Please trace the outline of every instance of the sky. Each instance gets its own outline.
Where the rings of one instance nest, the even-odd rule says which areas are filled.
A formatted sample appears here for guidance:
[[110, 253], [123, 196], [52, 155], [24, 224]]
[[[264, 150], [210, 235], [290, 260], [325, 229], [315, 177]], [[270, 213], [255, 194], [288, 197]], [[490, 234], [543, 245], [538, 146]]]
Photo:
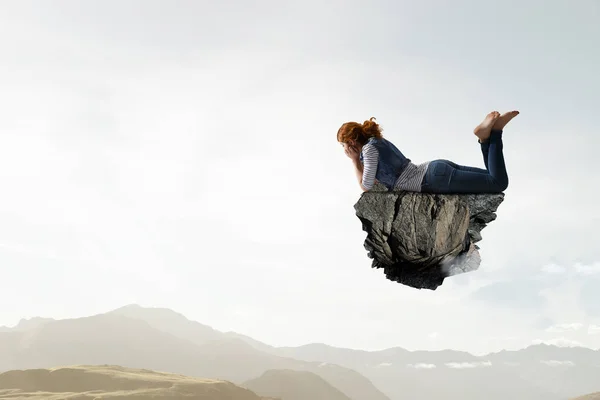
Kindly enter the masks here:
[[[479, 354], [541, 343], [600, 348], [600, 264], [598, 195], [599, 175], [597, 108], [600, 104], [599, 1], [502, 1], [358, 1], [124, 0], [56, 1], [8, 0], [0, 3], [0, 88], [0, 325], [12, 326], [30, 317], [74, 318], [106, 312], [127, 304], [170, 308], [217, 330], [239, 332], [275, 346], [293, 346], [316, 342], [370, 351], [390, 347], [433, 350], [451, 348]], [[496, 220], [482, 231], [480, 270], [448, 279], [436, 291], [418, 290], [387, 280], [381, 270], [373, 269], [363, 244], [366, 235], [353, 209], [361, 194], [353, 168], [334, 136], [342, 123], [376, 117], [388, 137], [415, 163], [441, 158], [480, 167], [484, 166], [473, 129], [489, 111], [521, 111], [504, 131], [504, 151], [510, 182]]]

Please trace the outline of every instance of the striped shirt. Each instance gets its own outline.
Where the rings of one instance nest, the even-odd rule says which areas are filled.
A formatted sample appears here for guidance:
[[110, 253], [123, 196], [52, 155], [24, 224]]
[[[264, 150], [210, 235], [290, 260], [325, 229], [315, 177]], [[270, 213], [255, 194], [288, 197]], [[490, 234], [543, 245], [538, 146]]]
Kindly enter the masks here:
[[[416, 192], [420, 192], [423, 178], [427, 170], [429, 162], [423, 163], [416, 165], [410, 161], [407, 166], [403, 171], [396, 181], [393, 189], [398, 190]], [[363, 158], [363, 171], [362, 184], [368, 191], [372, 188], [375, 182], [376, 173], [379, 159], [379, 153], [376, 147], [370, 143], [368, 143], [363, 146], [362, 152]]]

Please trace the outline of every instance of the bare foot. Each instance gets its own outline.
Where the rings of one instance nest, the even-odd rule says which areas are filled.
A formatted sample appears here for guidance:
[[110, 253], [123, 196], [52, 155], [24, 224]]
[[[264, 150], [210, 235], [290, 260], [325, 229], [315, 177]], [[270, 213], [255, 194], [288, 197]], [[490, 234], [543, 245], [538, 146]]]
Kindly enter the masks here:
[[474, 133], [479, 139], [481, 141], [487, 140], [490, 136], [491, 130], [496, 121], [500, 116], [500, 112], [494, 111], [489, 113], [481, 123], [474, 129]]
[[511, 111], [503, 114], [497, 119], [492, 128], [494, 130], [501, 130], [515, 117], [519, 114], [519, 111], [514, 110], [516, 111]]

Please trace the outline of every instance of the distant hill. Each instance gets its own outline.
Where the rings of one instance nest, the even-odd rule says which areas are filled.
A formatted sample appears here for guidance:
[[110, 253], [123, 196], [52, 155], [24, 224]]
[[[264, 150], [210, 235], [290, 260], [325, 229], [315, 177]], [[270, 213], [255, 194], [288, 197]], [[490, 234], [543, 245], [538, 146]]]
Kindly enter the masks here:
[[47, 318], [34, 317], [29, 319], [21, 319], [17, 325], [13, 327], [0, 326], [0, 332], [26, 331], [32, 329], [33, 329], [46, 323], [54, 321], [53, 319]]
[[401, 400], [409, 398], [426, 398], [430, 400], [459, 398], [463, 400], [521, 398], [529, 400], [563, 400], [600, 391], [600, 351], [579, 347], [567, 348], [540, 344], [514, 351], [505, 351], [479, 356], [460, 351], [411, 351], [398, 347], [376, 351], [354, 350], [315, 343], [297, 347], [275, 347], [234, 332], [221, 332], [168, 309], [129, 305], [107, 313], [91, 317], [57, 321], [37, 318], [21, 321], [17, 326], [0, 333], [0, 370], [31, 368], [48, 368], [60, 365], [87, 364], [114, 364], [135, 368], [144, 368], [231, 381], [238, 384], [260, 377], [268, 370], [288, 370], [312, 372], [353, 400]]
[[161, 373], [143, 369], [131, 369], [115, 366], [75, 366], [69, 367], [46, 369], [15, 370], [0, 374], [0, 398], [7, 400], [26, 398], [30, 400], [69, 399], [116, 397], [120, 399], [133, 399], [150, 398], [173, 399], [191, 398], [201, 400], [261, 400], [261, 398], [249, 389], [239, 387], [229, 382], [187, 377], [188, 376]]
[[282, 370], [268, 370], [261, 377], [245, 382], [242, 386], [251, 390], [261, 396], [268, 396], [278, 398], [282, 400], [352, 400], [350, 398], [317, 375], [313, 373], [304, 371]]
[[301, 360], [331, 362], [353, 369], [370, 379], [376, 386], [393, 399], [413, 398], [444, 399], [449, 398], [498, 400], [510, 397], [545, 400], [563, 400], [579, 393], [593, 392], [600, 389], [600, 351], [584, 348], [566, 348], [540, 344], [516, 351], [504, 351], [479, 357], [465, 352], [449, 350], [439, 351], [410, 351], [400, 348], [392, 348], [379, 351], [368, 351], [339, 348], [317, 343], [296, 347], [284, 347], [276, 349], [276, 354]]
[[579, 397], [572, 399], [573, 400], [600, 400], [600, 392], [595, 392], [597, 393], [593, 393]]
[[[318, 359], [306, 362], [288, 361], [295, 357], [289, 357], [282, 353], [276, 348], [239, 333], [231, 332], [221, 332], [199, 323], [188, 319], [184, 316], [171, 310], [162, 308], [148, 308], [133, 304], [112, 311], [106, 314], [125, 316], [143, 321], [147, 323], [154, 328], [180, 338], [184, 338], [198, 345], [208, 354], [213, 354], [214, 364], [211, 372], [220, 374], [216, 376], [237, 382], [241, 382], [260, 375], [269, 369], [288, 369], [312, 371], [340, 390], [354, 399], [384, 400], [389, 398], [367, 379], [357, 372], [348, 367], [340, 368], [336, 362], [330, 361], [324, 364]], [[242, 375], [236, 373], [236, 371], [243, 371]], [[248, 373], [252, 374], [249, 378]]]
[[[130, 368], [143, 368], [200, 377], [224, 380], [241, 383], [261, 375], [269, 369], [290, 369], [315, 373], [346, 394], [351, 394], [353, 400], [390, 400], [367, 379], [355, 371], [335, 365], [301, 361], [260, 351], [242, 340], [225, 335], [223, 339], [208, 341], [203, 340], [201, 344], [196, 344], [189, 340], [190, 336], [179, 324], [176, 330], [182, 337], [157, 329], [144, 319], [132, 318], [115, 312], [88, 317], [47, 322], [27, 331], [15, 331], [0, 333], [0, 370], [50, 368], [62, 365], [119, 365]], [[160, 319], [149, 313], [145, 316], [157, 326], [157, 321], [168, 321], [169, 317], [160, 309]], [[191, 324], [193, 330], [197, 329], [196, 324]]]
[[234, 339], [240, 339], [257, 349], [262, 351], [274, 349], [272, 347], [247, 336], [232, 332], [222, 332], [195, 321], [190, 320], [183, 315], [172, 310], [164, 308], [146, 308], [135, 304], [131, 304], [109, 312], [108, 314], [114, 314], [142, 320], [146, 322], [155, 328], [200, 345], [217, 340]]
[[136, 305], [129, 305], [107, 313], [107, 315], [118, 315], [141, 320], [146, 322], [151, 326], [160, 330], [165, 331], [178, 337], [189, 341], [196, 344], [203, 344], [210, 341], [219, 340], [225, 338], [225, 334], [208, 326], [188, 319], [181, 314], [169, 309], [161, 308], [146, 308]]

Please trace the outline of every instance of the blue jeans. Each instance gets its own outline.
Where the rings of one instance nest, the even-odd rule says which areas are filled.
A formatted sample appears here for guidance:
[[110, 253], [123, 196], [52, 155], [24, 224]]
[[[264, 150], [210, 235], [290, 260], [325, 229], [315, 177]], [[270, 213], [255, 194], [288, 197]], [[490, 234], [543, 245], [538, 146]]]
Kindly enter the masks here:
[[427, 171], [423, 179], [421, 190], [425, 193], [438, 193], [442, 194], [461, 193], [501, 193], [508, 187], [508, 179], [503, 154], [502, 130], [493, 130], [488, 140], [480, 144], [486, 169], [459, 165], [451, 161], [440, 159], [431, 161], [428, 166]]

